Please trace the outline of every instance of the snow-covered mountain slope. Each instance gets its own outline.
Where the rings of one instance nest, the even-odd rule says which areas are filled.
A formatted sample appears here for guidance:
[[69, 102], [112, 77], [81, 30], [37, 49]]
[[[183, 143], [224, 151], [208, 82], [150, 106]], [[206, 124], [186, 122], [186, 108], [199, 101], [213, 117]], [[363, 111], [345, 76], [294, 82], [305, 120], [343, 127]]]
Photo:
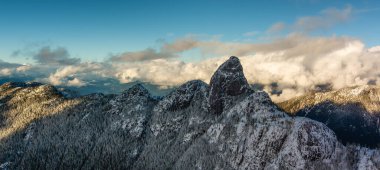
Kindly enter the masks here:
[[324, 123], [335, 132], [340, 140], [344, 143], [355, 143], [371, 147], [380, 147], [380, 87], [366, 85], [368, 86], [361, 86], [344, 88], [336, 91], [314, 93], [295, 98], [278, 104], [283, 109], [293, 115], [307, 117]]
[[232, 57], [216, 71], [209, 85], [197, 80], [188, 82], [161, 99], [155, 99], [142, 85], [136, 85], [119, 95], [110, 95], [94, 94], [78, 98], [66, 98], [52, 86], [18, 83], [11, 85], [7, 84], [0, 87], [0, 122], [0, 169], [323, 169], [373, 169], [380, 168], [380, 151], [361, 147], [342, 145], [337, 139], [333, 131], [323, 124], [307, 118], [290, 117], [273, 103], [265, 92], [251, 90], [247, 84], [238, 58]]
[[365, 85], [361, 86], [347, 87], [334, 91], [322, 92], [318, 92], [309, 94], [291, 99], [291, 100], [280, 103], [281, 106], [288, 108], [291, 113], [294, 113], [303, 108], [308, 107], [324, 102], [328, 100], [341, 105], [349, 103], [360, 103], [366, 111], [371, 114], [379, 114], [380, 110], [380, 87], [372, 85]]

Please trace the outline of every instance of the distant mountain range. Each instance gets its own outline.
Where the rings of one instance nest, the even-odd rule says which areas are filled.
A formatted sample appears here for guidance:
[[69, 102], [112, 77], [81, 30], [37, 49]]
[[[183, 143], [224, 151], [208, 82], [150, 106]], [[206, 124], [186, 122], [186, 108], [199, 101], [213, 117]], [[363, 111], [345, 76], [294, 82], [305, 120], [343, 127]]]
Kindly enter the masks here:
[[371, 147], [380, 147], [380, 87], [367, 85], [365, 86], [349, 87], [334, 91], [314, 93], [291, 99], [287, 101], [279, 103], [279, 106], [292, 115], [306, 117], [324, 123], [335, 132], [338, 137], [344, 144], [349, 143], [354, 143]]
[[[190, 81], [180, 86], [161, 98], [154, 97], [143, 85], [137, 84], [120, 94], [104, 94], [96, 93], [78, 97], [70, 91], [58, 89], [52, 86], [36, 83], [6, 83], [0, 86], [0, 169], [373, 169], [380, 168], [380, 150], [366, 148], [361, 146], [341, 143], [334, 132], [323, 123], [302, 117], [292, 117], [272, 102], [267, 93], [252, 89], [245, 78], [242, 67], [238, 58], [232, 57], [219, 67], [212, 77], [209, 85], [199, 80]], [[300, 105], [310, 107], [318, 103], [304, 104], [300, 99], [294, 102], [282, 103], [278, 104], [291, 113], [297, 113], [306, 107], [295, 107]], [[367, 115], [377, 115], [373, 112]]]
[[[148, 89], [151, 94], [155, 96], [162, 96], [166, 95], [170, 92], [176, 87], [174, 86], [165, 86], [165, 87], [160, 85], [154, 84], [147, 82], [136, 81], [127, 83], [121, 83], [117, 80], [112, 78], [107, 78], [109, 79], [99, 80], [95, 80], [90, 82], [85, 85], [87, 86], [55, 86], [57, 89], [68, 90], [76, 93], [81, 96], [90, 94], [94, 93], [113, 94], [119, 94], [126, 89], [130, 88], [134, 85], [139, 84], [143, 85], [146, 89]], [[0, 77], [0, 85], [9, 82], [33, 82], [33, 79], [30, 79], [30, 77]]]

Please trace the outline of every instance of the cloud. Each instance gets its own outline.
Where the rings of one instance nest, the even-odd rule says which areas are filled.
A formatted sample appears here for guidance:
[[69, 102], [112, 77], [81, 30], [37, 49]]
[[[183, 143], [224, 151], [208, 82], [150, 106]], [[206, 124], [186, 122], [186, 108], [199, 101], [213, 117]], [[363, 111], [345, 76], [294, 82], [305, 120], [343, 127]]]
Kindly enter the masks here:
[[198, 46], [198, 42], [195, 38], [191, 37], [187, 37], [185, 38], [179, 39], [172, 43], [165, 43], [161, 49], [163, 51], [170, 53], [180, 53], [189, 50]]
[[284, 30], [286, 26], [285, 23], [281, 22], [276, 22], [278, 23], [273, 24], [266, 32], [271, 34], [280, 32], [280, 31]]
[[309, 32], [321, 29], [326, 29], [331, 27], [334, 25], [348, 21], [351, 18], [353, 11], [351, 6], [346, 6], [346, 7], [342, 9], [332, 8], [326, 9], [322, 11], [319, 15], [315, 16], [306, 16], [298, 18], [297, 20], [293, 26], [296, 31], [307, 32]]
[[0, 76], [10, 76], [12, 74], [12, 70], [8, 68], [2, 68], [4, 69], [0, 69]]
[[115, 62], [134, 62], [152, 60], [166, 58], [172, 58], [177, 56], [172, 53], [164, 52], [157, 52], [155, 49], [149, 48], [146, 49], [141, 51], [133, 52], [126, 52], [119, 55], [115, 55], [110, 58], [110, 61]]
[[[266, 34], [273, 34], [278, 33], [286, 29], [290, 29], [293, 33], [291, 33], [286, 37], [276, 40], [274, 44], [270, 43], [266, 44], [263, 43], [259, 44], [255, 44], [235, 42], [222, 42], [217, 38], [215, 38], [203, 41], [198, 40], [196, 35], [190, 35], [186, 37], [178, 39], [171, 43], [165, 43], [157, 50], [152, 48], [148, 48], [144, 50], [135, 52], [127, 52], [110, 57], [110, 62], [134, 62], [147, 61], [159, 59], [163, 59], [176, 58], [180, 57], [180, 53], [194, 49], [200, 49], [201, 52], [207, 56], [216, 56], [232, 54], [241, 56], [244, 55], [250, 55], [256, 53], [278, 51], [282, 49], [288, 49], [293, 46], [295, 49], [284, 51], [287, 53], [294, 53], [294, 55], [299, 55], [296, 53], [304, 53], [303, 49], [308, 50], [312, 53], [333, 48], [342, 43], [334, 44], [334, 41], [325, 41], [333, 47], [325, 46], [321, 46], [321, 48], [313, 48], [313, 46], [309, 46], [306, 48], [301, 49], [296, 47], [300, 42], [305, 41], [303, 34], [307, 34], [313, 31], [329, 28], [337, 24], [346, 22], [350, 19], [353, 13], [353, 10], [351, 6], [347, 5], [344, 9], [330, 8], [323, 10], [317, 15], [313, 16], [304, 16], [299, 18], [292, 24], [286, 24], [283, 22], [278, 22], [274, 24], [266, 30]], [[245, 36], [255, 36], [260, 32], [254, 31], [242, 34]], [[320, 43], [324, 43], [324, 39], [320, 39]], [[290, 54], [286, 56], [291, 56]]]
[[51, 49], [51, 47], [47, 46], [43, 47], [33, 56], [33, 60], [34, 58], [38, 64], [42, 64], [61, 65], [72, 65], [80, 63], [80, 59], [78, 58], [70, 58], [70, 56], [68, 52], [65, 48], [61, 47], [59, 47], [55, 49]]
[[182, 38], [184, 39], [180, 39], [173, 43], [166, 43], [161, 46], [160, 50], [156, 50], [152, 48], [148, 48], [144, 50], [135, 52], [125, 52], [121, 54], [111, 56], [110, 61], [113, 62], [136, 62], [153, 60], [162, 59], [175, 58], [180, 56], [178, 54], [184, 51], [189, 50], [197, 46], [197, 41], [192, 38]]
[[266, 33], [271, 34], [279, 33], [280, 32], [286, 30], [292, 32], [305, 33], [309, 33], [315, 31], [317, 31], [323, 29], [327, 29], [332, 27], [338, 24], [344, 23], [350, 20], [354, 14], [360, 11], [361, 10], [353, 10], [352, 6], [348, 5], [345, 6], [345, 7], [341, 9], [335, 8], [329, 8], [322, 10], [319, 14], [311, 16], [304, 16], [297, 18], [295, 22], [286, 24], [283, 22], [278, 22], [269, 27], [266, 31]]
[[[268, 43], [252, 43], [230, 42], [224, 42], [217, 40], [203, 40], [205, 41], [191, 39], [191, 46], [184, 46], [187, 48], [177, 48], [183, 50], [199, 49], [202, 53], [211, 56], [235, 55], [240, 56], [249, 55], [257, 53], [266, 53], [281, 52], [286, 53], [285, 57], [286, 56], [290, 57], [302, 55], [306, 53], [311, 53], [309, 54], [318, 53], [327, 53], [332, 50], [336, 48], [344, 46], [345, 42], [351, 40], [350, 38], [340, 37], [330, 37], [326, 38], [322, 37], [315, 37], [311, 38], [303, 34], [298, 34], [294, 33], [282, 38], [280, 38]], [[180, 44], [185, 41], [188, 41], [187, 38], [183, 38], [166, 45], [167, 46], [184, 47]], [[311, 57], [313, 55], [308, 55]]]
[[380, 54], [380, 46], [374, 46], [376, 47], [372, 47], [368, 49], [368, 52], [373, 52], [374, 53], [379, 52]]
[[27, 66], [0, 61], [0, 76], [24, 77], [33, 78], [33, 80], [52, 84], [57, 86], [78, 87], [84, 88], [93, 87], [100, 83], [104, 84], [111, 81], [111, 87], [115, 82], [126, 83], [131, 83], [136, 81], [153, 83], [163, 87], [174, 87], [193, 79], [199, 79], [208, 83], [212, 75], [220, 64], [224, 62], [229, 56], [234, 55], [239, 57], [243, 66], [246, 77], [249, 82], [268, 92], [274, 101], [280, 101], [315, 90], [336, 89], [348, 86], [371, 84], [380, 84], [380, 54], [378, 46], [367, 48], [360, 40], [347, 37], [318, 37], [294, 33], [267, 43], [254, 43], [224, 42], [216, 39], [202, 40], [187, 37], [168, 43], [164, 43], [158, 52], [154, 50], [145, 54], [167, 54], [180, 56], [182, 52], [195, 49], [199, 49], [202, 53], [216, 57], [204, 59], [198, 62], [184, 62], [166, 55], [154, 59], [150, 58], [143, 60], [139, 58], [131, 61], [145, 61], [143, 62], [82, 62], [71, 65], [48, 65], [40, 64]]
[[75, 79], [70, 80], [67, 82], [67, 86], [70, 86], [81, 87], [86, 85], [87, 84], [78, 78], [73, 78]]
[[64, 66], [57, 69], [46, 78], [41, 79], [41, 81], [50, 83], [50, 84], [58, 86], [79, 86], [77, 87], [85, 86], [89, 84], [93, 81], [100, 80], [110, 77], [111, 79], [112, 75], [112, 71], [110, 71], [109, 67], [106, 63], [102, 63], [90, 62], [88, 63], [83, 63], [75, 65]]
[[21, 64], [13, 63], [6, 62], [0, 59], [0, 68], [11, 68], [15, 67], [22, 66]]
[[208, 61], [216, 61], [214, 62], [186, 63], [181, 61], [175, 60], [166, 60], [162, 59], [158, 60], [130, 65], [126, 65], [122, 64], [118, 65], [114, 65], [117, 71], [116, 77], [123, 83], [127, 83], [137, 81], [149, 82], [163, 86], [176, 86], [181, 84], [189, 80], [196, 79], [200, 79], [204, 81], [208, 82], [211, 75], [210, 73], [214, 72], [217, 66], [223, 62], [219, 58], [205, 60]]
[[12, 76], [19, 73], [26, 71], [29, 69], [29, 66], [20, 64], [14, 63], [5, 62], [0, 59], [0, 77], [8, 76]]
[[28, 65], [23, 65], [16, 68], [17, 73], [18, 72], [26, 72], [31, 69], [32, 69], [32, 66]]
[[300, 95], [312, 90], [321, 90], [321, 87], [328, 87], [334, 89], [355, 85], [376, 84], [380, 84], [380, 54], [376, 51], [366, 49], [363, 43], [356, 39], [344, 37], [311, 37], [300, 34], [292, 34], [283, 39], [279, 39], [271, 43], [263, 44], [245, 44], [214, 41], [198, 41], [196, 47], [209, 52], [223, 53], [224, 57], [220, 57], [208, 59], [195, 63], [187, 63], [175, 60], [171, 60], [161, 59], [142, 63], [113, 65], [117, 70], [116, 77], [121, 82], [125, 83], [132, 82], [137, 80], [149, 82], [164, 86], [176, 86], [193, 79], [198, 79], [208, 82], [211, 76], [218, 66], [226, 60], [229, 55], [234, 55], [238, 53], [246, 55], [239, 55], [243, 66], [246, 77], [251, 84], [263, 84], [263, 89], [272, 94], [272, 98], [276, 101], [281, 101], [295, 96]]

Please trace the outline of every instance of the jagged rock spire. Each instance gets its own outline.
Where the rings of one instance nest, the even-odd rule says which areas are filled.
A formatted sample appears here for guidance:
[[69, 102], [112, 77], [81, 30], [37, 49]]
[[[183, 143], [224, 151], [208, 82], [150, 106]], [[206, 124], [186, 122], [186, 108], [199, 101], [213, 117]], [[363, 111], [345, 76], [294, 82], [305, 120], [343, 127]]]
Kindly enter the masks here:
[[244, 75], [242, 66], [238, 58], [232, 55], [228, 60], [219, 67], [212, 77], [210, 83], [210, 92], [209, 101], [212, 113], [217, 114], [222, 113], [224, 108], [226, 97], [231, 96], [236, 96], [247, 92], [250, 90], [249, 85]]

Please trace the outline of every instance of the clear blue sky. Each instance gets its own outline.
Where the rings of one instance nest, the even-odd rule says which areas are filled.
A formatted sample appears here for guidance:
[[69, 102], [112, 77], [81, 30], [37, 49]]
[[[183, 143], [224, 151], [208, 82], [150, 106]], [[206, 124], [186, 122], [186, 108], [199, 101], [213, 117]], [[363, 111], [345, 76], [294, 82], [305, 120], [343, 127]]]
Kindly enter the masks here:
[[329, 8], [343, 8], [348, 5], [352, 7], [354, 12], [351, 18], [346, 22], [325, 30], [319, 31], [313, 34], [329, 36], [333, 35], [354, 37], [360, 39], [368, 46], [380, 45], [380, 1], [374, 0], [337, 1], [309, 0], [273, 0], [263, 1], [241, 0], [191, 0], [187, 1], [169, 0], [161, 1], [153, 0], [120, 1], [96, 0], [0, 0], [0, 59], [11, 62], [32, 62], [22, 57], [10, 57], [15, 50], [32, 49], [36, 47], [48, 45], [53, 46], [61, 46], [68, 49], [72, 57], [79, 57], [83, 60], [101, 61], [111, 53], [121, 53], [125, 51], [133, 51], [140, 50], [150, 47], [157, 47], [159, 40], [171, 41], [189, 34], [214, 35], [222, 35], [221, 41], [239, 41], [246, 38], [242, 35], [247, 32], [254, 32], [263, 33], [276, 22], [293, 23], [300, 17], [318, 15], [323, 10]]

